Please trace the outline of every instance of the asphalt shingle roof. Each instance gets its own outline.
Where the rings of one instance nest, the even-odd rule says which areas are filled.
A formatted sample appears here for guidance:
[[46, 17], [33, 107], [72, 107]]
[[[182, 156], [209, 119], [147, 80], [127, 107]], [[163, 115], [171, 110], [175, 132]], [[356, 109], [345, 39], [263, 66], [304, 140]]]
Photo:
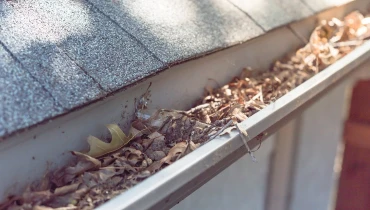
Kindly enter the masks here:
[[24, 69], [21, 66], [1, 44], [0, 46], [0, 91], [1, 89], [0, 98], [1, 99], [0, 106], [0, 135], [4, 135], [9, 132], [27, 127], [32, 125], [36, 122], [40, 122], [46, 118], [49, 118], [61, 113], [62, 109], [56, 104], [52, 96]]
[[55, 3], [49, 3], [52, 1], [36, 0], [28, 0], [21, 3], [0, 3], [5, 5], [2, 9], [3, 15], [0, 20], [1, 22], [0, 40], [12, 53], [22, 65], [55, 99], [58, 104], [67, 110], [85, 103], [99, 96], [102, 92], [97, 83], [82, 69], [72, 60], [68, 56], [60, 46], [70, 36], [79, 36], [85, 31], [89, 30], [88, 25], [89, 17], [86, 10], [76, 3], [64, 1], [55, 1]]
[[213, 1], [207, 0], [199, 1], [167, 0], [155, 1], [139, 0], [135, 1], [127, 0], [122, 1], [100, 0], [90, 0], [93, 4], [141, 42], [162, 61], [166, 63], [175, 63], [215, 49], [223, 48], [239, 42], [244, 41], [264, 33], [252, 20], [237, 8], [225, 0]]
[[255, 1], [237, 0], [230, 0], [235, 6], [239, 8], [243, 11], [248, 14], [254, 19], [255, 19], [262, 28], [267, 31], [286, 24], [287, 23], [307, 17], [313, 14], [313, 11], [307, 7], [304, 3], [299, 0], [259, 0]]
[[177, 63], [240, 43], [263, 34], [268, 30], [308, 16], [320, 10], [329, 8], [339, 3], [332, 0], [318, 1], [314, 4], [307, 0], [267, 0], [251, 1], [247, 4], [240, 0], [204, 0], [200, 1], [184, 0], [158, 0], [154, 1], [138, 0], [62, 0], [58, 1], [46, 0], [0, 1], [0, 137], [7, 136], [18, 131], [90, 103]]

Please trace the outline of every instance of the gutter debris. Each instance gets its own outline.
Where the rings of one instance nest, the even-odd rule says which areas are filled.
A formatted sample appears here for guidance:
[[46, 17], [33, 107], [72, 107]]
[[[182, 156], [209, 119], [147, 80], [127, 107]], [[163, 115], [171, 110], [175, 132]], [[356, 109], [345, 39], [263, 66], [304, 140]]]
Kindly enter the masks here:
[[247, 68], [242, 71], [241, 75], [222, 87], [213, 88], [207, 85], [205, 97], [198, 101], [194, 108], [187, 111], [171, 110], [149, 110], [148, 105], [150, 94], [149, 88], [136, 104], [135, 118], [132, 122], [128, 136], [115, 124], [107, 125], [112, 137], [103, 141], [91, 136], [87, 138], [91, 148], [87, 153], [77, 152], [71, 152], [76, 158], [75, 163], [66, 166], [52, 173], [48, 173], [39, 183], [30, 185], [21, 195], [11, 195], [7, 200], [0, 204], [0, 209], [21, 210], [49, 210], [92, 209], [108, 201], [112, 198], [124, 192], [170, 164], [218, 136], [228, 134], [233, 129], [237, 128], [253, 159], [255, 159], [247, 144], [246, 131], [240, 130], [237, 125], [290, 91], [353, 50], [365, 40], [370, 37], [370, 17], [364, 17], [360, 12], [356, 11], [349, 14], [341, 21], [335, 18], [329, 21], [323, 21], [313, 32], [308, 43], [292, 56], [282, 61], [277, 61], [269, 71], [264, 72], [251, 70]]

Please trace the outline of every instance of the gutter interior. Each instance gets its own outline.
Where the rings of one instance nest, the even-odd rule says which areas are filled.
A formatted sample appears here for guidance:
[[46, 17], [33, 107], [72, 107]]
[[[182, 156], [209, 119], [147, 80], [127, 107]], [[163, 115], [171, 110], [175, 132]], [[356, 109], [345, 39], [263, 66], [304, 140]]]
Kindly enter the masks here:
[[[11, 137], [0, 143], [0, 164], [7, 173], [0, 173], [0, 199], [5, 198], [8, 192], [19, 193], [27, 183], [42, 176], [46, 168], [46, 161], [51, 162], [53, 168], [65, 163], [70, 159], [68, 151], [85, 149], [87, 145], [85, 138], [90, 134], [99, 137], [105, 129], [103, 124], [120, 122], [121, 126], [127, 128], [134, 110], [133, 101], [144, 92], [150, 82], [152, 82], [152, 107], [183, 109], [189, 108], [203, 93], [203, 88], [209, 78], [215, 79], [221, 84], [228, 82], [234, 75], [238, 75], [243, 67], [249, 66], [255, 69], [266, 70], [273, 61], [303, 45], [300, 37], [296, 37], [296, 33], [306, 37], [305, 31], [310, 31], [312, 24], [302, 25], [307, 22], [312, 23], [315, 18], [312, 17], [292, 24], [290, 28], [284, 27], [272, 31], [251, 41], [210, 55], [202, 58], [190, 61], [174, 67], [131, 88], [118, 93], [113, 96], [62, 117], [52, 122]], [[351, 6], [338, 8], [317, 15], [328, 16], [342, 16], [345, 11], [353, 10], [353, 7], [362, 8], [360, 4], [348, 4]], [[191, 80], [192, 85], [188, 86]], [[274, 45], [274, 48], [268, 47]]]

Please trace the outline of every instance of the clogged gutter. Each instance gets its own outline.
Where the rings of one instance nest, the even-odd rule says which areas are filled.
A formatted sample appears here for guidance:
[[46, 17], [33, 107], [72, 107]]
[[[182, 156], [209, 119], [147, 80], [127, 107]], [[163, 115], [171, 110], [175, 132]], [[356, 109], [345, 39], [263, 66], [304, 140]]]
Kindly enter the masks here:
[[150, 110], [148, 102], [150, 95], [149, 88], [136, 104], [136, 118], [132, 121], [129, 135], [125, 135], [119, 127], [113, 124], [107, 126], [112, 135], [111, 139], [103, 141], [91, 136], [87, 138], [91, 149], [87, 152], [71, 152], [77, 157], [74, 163], [46, 175], [37, 185], [30, 185], [22, 195], [9, 196], [8, 200], [0, 204], [0, 209], [32, 209], [37, 210], [64, 209], [92, 209], [118, 195], [207, 142], [220, 135], [225, 135], [239, 123], [265, 107], [356, 48], [366, 39], [370, 37], [370, 17], [365, 17], [356, 11], [346, 16], [343, 21], [334, 18], [329, 21], [324, 21], [313, 31], [308, 44], [299, 50], [292, 56], [283, 61], [277, 61], [269, 71], [262, 72], [249, 69], [244, 69], [239, 77], [235, 77], [231, 82], [224, 86], [214, 88], [207, 85], [205, 96], [191, 109], [187, 111], [169, 110]]

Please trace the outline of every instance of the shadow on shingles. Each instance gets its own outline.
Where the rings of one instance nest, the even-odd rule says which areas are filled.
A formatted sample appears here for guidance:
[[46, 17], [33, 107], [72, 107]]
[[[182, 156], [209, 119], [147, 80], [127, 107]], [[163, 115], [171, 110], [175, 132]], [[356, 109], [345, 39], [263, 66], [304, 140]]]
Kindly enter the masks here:
[[178, 63], [185, 60], [202, 55], [215, 50], [229, 46], [247, 39], [262, 32], [259, 28], [240, 11], [232, 5], [226, 1], [164, 1], [151, 3], [146, 1], [132, 1], [90, 0], [100, 11], [103, 12], [118, 24], [121, 28], [129, 33], [141, 42], [148, 49], [156, 55], [159, 59], [168, 64]]
[[[57, 104], [64, 108], [64, 112], [83, 105], [150, 75], [163, 68], [165, 64], [177, 63], [230, 45], [235, 41], [239, 41], [248, 33], [236, 33], [253, 27], [239, 18], [245, 16], [233, 7], [228, 8], [226, 12], [222, 10], [223, 6], [231, 6], [223, 1], [183, 1], [177, 2], [163, 1], [164, 7], [158, 12], [147, 1], [142, 1], [142, 7], [151, 7], [152, 14], [134, 12], [132, 1], [125, 2], [125, 7], [111, 3], [111, 0], [103, 1], [102, 6], [93, 1], [95, 6], [82, 2], [69, 1], [61, 2], [50, 5], [41, 0], [36, 3], [23, 2], [13, 3], [1, 2], [0, 7], [0, 22], [5, 21], [0, 30], [0, 39], [20, 62], [24, 70], [30, 73], [55, 100]], [[46, 110], [41, 110], [37, 113], [31, 113], [38, 116], [35, 124], [60, 114]], [[145, 19], [146, 15], [152, 15], [150, 20]], [[230, 13], [235, 12], [235, 18], [230, 17]], [[172, 12], [171, 16], [166, 16], [166, 12]], [[6, 3], [13, 5], [5, 7]], [[81, 12], [82, 16], [78, 14], [81, 7]], [[70, 10], [74, 11], [69, 15]], [[13, 113], [18, 115], [23, 113]]]

